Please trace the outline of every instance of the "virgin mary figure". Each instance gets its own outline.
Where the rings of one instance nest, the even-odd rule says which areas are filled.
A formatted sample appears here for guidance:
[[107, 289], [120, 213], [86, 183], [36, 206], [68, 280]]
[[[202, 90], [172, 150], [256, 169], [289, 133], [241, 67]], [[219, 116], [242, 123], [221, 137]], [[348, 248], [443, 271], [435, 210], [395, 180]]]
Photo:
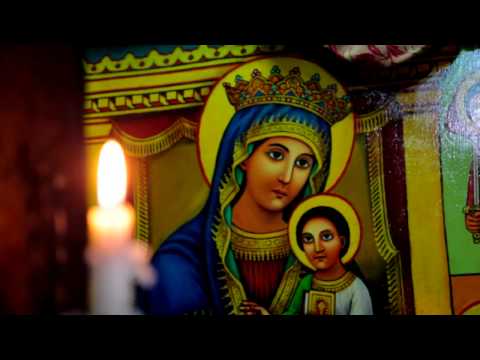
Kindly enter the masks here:
[[[206, 105], [200, 125], [199, 154], [204, 173], [211, 187], [208, 199], [200, 213], [178, 229], [161, 245], [152, 258], [152, 263], [157, 273], [157, 283], [151, 290], [138, 292], [138, 304], [145, 313], [161, 315], [202, 314], [242, 314], [241, 303], [245, 300], [253, 301], [265, 307], [272, 314], [281, 314], [287, 308], [300, 279], [301, 265], [292, 253], [288, 239], [288, 219], [294, 207], [304, 198], [332, 187], [346, 166], [353, 143], [353, 116], [348, 96], [338, 82], [316, 64], [295, 58], [267, 58], [243, 65], [225, 76], [225, 80], [235, 81], [233, 86], [225, 81], [215, 87]], [[337, 125], [339, 140], [331, 140]], [[302, 73], [311, 75], [307, 81], [303, 78]], [[212, 157], [212, 148], [216, 149], [216, 158]], [[229, 108], [219, 105], [223, 101]]]

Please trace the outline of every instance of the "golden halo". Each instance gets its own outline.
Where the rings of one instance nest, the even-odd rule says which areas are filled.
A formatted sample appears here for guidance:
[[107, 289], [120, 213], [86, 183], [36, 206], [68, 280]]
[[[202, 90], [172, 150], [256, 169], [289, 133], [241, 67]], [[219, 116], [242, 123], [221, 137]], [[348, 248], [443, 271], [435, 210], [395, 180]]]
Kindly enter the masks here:
[[337, 195], [329, 194], [322, 194], [309, 197], [297, 206], [290, 219], [288, 229], [290, 245], [294, 254], [301, 263], [313, 270], [316, 270], [310, 263], [303, 250], [300, 248], [296, 239], [296, 228], [303, 214], [313, 208], [320, 207], [329, 207], [338, 211], [345, 219], [349, 227], [350, 235], [350, 242], [348, 250], [341, 260], [345, 264], [351, 261], [360, 247], [361, 237], [361, 224], [358, 216], [355, 210], [347, 200]]
[[[274, 65], [278, 66], [282, 73], [287, 73], [295, 66], [299, 67], [303, 78], [307, 79], [316, 73], [320, 74], [320, 82], [323, 87], [335, 83], [337, 87], [337, 96], [342, 96], [346, 94], [344, 87], [333, 77], [317, 64], [301, 59], [290, 57], [272, 57], [253, 61], [239, 66], [219, 80], [213, 89], [207, 101], [200, 121], [197, 146], [201, 166], [206, 182], [210, 186], [214, 171], [217, 154], [223, 134], [235, 112], [234, 108], [229, 102], [223, 84], [224, 82], [235, 83], [235, 76], [240, 75], [246, 79], [250, 79], [253, 70], [257, 69], [267, 75]], [[332, 147], [330, 170], [324, 191], [326, 192], [334, 186], [348, 164], [354, 141], [354, 116], [352, 111], [348, 116], [331, 127]]]

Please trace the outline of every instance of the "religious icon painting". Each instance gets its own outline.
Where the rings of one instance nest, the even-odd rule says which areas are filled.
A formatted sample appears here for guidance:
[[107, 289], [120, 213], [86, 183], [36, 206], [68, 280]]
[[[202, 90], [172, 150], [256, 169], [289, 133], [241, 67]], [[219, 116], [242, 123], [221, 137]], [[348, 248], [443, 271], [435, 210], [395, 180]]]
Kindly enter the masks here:
[[[211, 92], [203, 110], [198, 133], [198, 156], [203, 175], [210, 189], [210, 194], [203, 208], [197, 215], [169, 237], [159, 248], [153, 259], [159, 278], [159, 287], [145, 295], [150, 311], [168, 314], [183, 313], [207, 310], [214, 313], [242, 314], [242, 302], [249, 301], [273, 314], [284, 313], [299, 280], [301, 266], [293, 254], [288, 241], [287, 220], [293, 209], [302, 199], [333, 187], [341, 176], [349, 160], [354, 140], [354, 120], [350, 100], [342, 85], [317, 64], [301, 59], [289, 57], [273, 57], [253, 61], [237, 67], [219, 80]], [[177, 269], [177, 275], [172, 278], [170, 269]]]
[[313, 315], [318, 316], [331, 315], [335, 315], [335, 295], [331, 293], [312, 290], [305, 294], [305, 315]]

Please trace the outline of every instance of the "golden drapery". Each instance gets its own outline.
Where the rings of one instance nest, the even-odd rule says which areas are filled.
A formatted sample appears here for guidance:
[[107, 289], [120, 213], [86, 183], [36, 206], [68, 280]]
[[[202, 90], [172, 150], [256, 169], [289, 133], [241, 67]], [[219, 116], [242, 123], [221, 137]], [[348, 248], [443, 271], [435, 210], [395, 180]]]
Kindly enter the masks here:
[[125, 117], [112, 120], [112, 135], [123, 145], [131, 170], [131, 194], [137, 215], [136, 237], [150, 244], [154, 251], [166, 237], [179, 226], [195, 215], [201, 208], [208, 192], [208, 188], [201, 174], [196, 155], [195, 135], [198, 125], [198, 110], [179, 111], [145, 115], [140, 118]]

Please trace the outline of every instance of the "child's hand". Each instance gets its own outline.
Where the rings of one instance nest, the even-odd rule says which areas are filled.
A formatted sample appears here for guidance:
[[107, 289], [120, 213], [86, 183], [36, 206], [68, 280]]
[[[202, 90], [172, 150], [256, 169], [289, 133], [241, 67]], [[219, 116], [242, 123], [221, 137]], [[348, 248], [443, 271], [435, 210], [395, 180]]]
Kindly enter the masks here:
[[246, 300], [243, 300], [239, 308], [241, 312], [245, 315], [270, 315], [270, 313], [263, 307], [259, 305], [254, 302]]

